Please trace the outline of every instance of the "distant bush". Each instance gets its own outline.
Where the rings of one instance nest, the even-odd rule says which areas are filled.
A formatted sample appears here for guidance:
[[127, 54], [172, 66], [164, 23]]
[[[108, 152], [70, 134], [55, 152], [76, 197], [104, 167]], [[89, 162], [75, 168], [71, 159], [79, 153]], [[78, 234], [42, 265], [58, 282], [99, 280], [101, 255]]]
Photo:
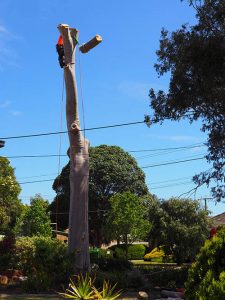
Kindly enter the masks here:
[[200, 299], [209, 299], [218, 300], [225, 299], [225, 234], [225, 229], [220, 229], [217, 233], [211, 240], [207, 240], [197, 256], [196, 261], [189, 270], [188, 279], [185, 285], [186, 287], [185, 299], [197, 300]]
[[163, 249], [163, 246], [160, 246], [155, 248], [149, 253], [145, 254], [144, 259], [146, 261], [150, 261], [156, 259], [160, 259], [161, 262], [162, 260], [165, 256], [165, 253]]
[[102, 258], [110, 259], [113, 258], [113, 251], [109, 249], [104, 249], [100, 248], [99, 251], [99, 257]]
[[108, 259], [113, 258], [113, 251], [109, 249], [105, 249], [94, 247], [96, 248], [90, 248], [89, 252], [90, 254], [90, 259], [91, 263], [95, 263], [98, 264], [99, 259]]
[[[128, 259], [130, 260], [134, 260], [143, 259], [143, 257], [145, 254], [146, 248], [144, 245], [140, 244], [131, 244], [133, 245], [128, 245]], [[116, 258], [125, 259], [126, 257], [126, 249], [124, 244], [120, 244], [122, 245], [115, 245], [108, 248], [114, 252], [115, 259]]]
[[105, 258], [101, 258], [98, 263], [100, 270], [107, 271], [122, 271], [131, 270], [133, 264], [125, 259], [121, 259], [111, 258], [107, 259]]

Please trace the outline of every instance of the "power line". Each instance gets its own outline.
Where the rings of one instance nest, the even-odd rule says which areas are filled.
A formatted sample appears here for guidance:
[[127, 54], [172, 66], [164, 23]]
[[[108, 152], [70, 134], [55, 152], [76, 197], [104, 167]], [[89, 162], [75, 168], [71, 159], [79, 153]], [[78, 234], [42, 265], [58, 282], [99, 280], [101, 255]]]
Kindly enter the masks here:
[[167, 185], [165, 185], [154, 187], [150, 188], [152, 187], [149, 187], [150, 191], [152, 190], [165, 188], [169, 187], [178, 186], [190, 184], [192, 183], [192, 184], [195, 182], [188, 180], [190, 181], [186, 181], [179, 183], [175, 183]]
[[[4, 137], [0, 138], [0, 139], [5, 140], [15, 139], [26, 138], [38, 137], [43, 136], [47, 136], [60, 134], [64, 134], [69, 132], [73, 132], [72, 130], [70, 131], [59, 131], [53, 132], [41, 133], [25, 135], [14, 136]], [[136, 121], [138, 122], [133, 122], [118, 124], [109, 125], [96, 127], [89, 128], [85, 128], [85, 131], [99, 130], [102, 129], [112, 128], [126, 126], [141, 124], [145, 123], [145, 121]], [[84, 129], [80, 129], [79, 131], [84, 131]]]
[[152, 186], [152, 185], [156, 185], [158, 184], [171, 182], [178, 181], [186, 179], [190, 179], [194, 176], [187, 176], [185, 177], [176, 178], [172, 179], [166, 180], [161, 181], [153, 182], [148, 181], [148, 184]]
[[186, 149], [197, 148], [203, 146], [205, 146], [205, 143], [204, 142], [200, 142], [202, 143], [192, 144], [188, 146], [173, 147], [163, 148], [158, 148], [150, 149], [144, 150], [146, 149], [138, 150], [131, 150], [127, 152], [141, 152], [162, 151], [171, 150]]
[[[161, 151], [174, 150], [178, 150], [189, 149], [198, 148], [204, 146], [204, 143], [198, 143], [200, 144], [195, 144], [187, 146], [175, 147], [161, 148], [149, 149], [131, 150], [126, 151], [132, 153], [143, 152], [152, 152]], [[21, 155], [5, 156], [1, 156], [10, 159], [29, 158], [42, 158], [59, 157], [68, 157], [68, 155], [64, 154], [44, 154], [40, 155]], [[140, 157], [136, 159], [143, 158], [144, 157]], [[168, 152], [171, 153], [173, 152]], [[167, 154], [169, 153], [164, 153]], [[145, 157], [147, 157], [146, 155]]]
[[33, 181], [21, 182], [18, 183], [21, 185], [25, 184], [38, 183], [45, 182], [54, 181], [55, 179], [56, 178], [52, 179], [40, 180]]
[[171, 162], [158, 164], [155, 164], [147, 166], [143, 166], [142, 168], [146, 168], [155, 167], [167, 165], [182, 163], [192, 161], [204, 159], [206, 157], [198, 157], [200, 158], [196, 158], [183, 160]]
[[[53, 135], [62, 134], [70, 132], [74, 132], [72, 130], [70, 131], [66, 130], [68, 131], [59, 131], [53, 132], [41, 133], [25, 135], [14, 136], [4, 137], [0, 137], [0, 139], [5, 140], [13, 139], [26, 138], [37, 137], [44, 136], [48, 136]], [[85, 129], [85, 131], [89, 131], [96, 130], [112, 128], [126, 126], [141, 124], [145, 123], [146, 124], [148, 125], [148, 122], [145, 116], [145, 119], [142, 121], [132, 122], [117, 124], [101, 126], [98, 127], [86, 128]], [[181, 116], [183, 117], [188, 117], [194, 114], [192, 113]], [[167, 117], [163, 119], [172, 119], [169, 117]], [[80, 129], [81, 133], [84, 129]]]
[[[203, 157], [199, 157], [201, 158], [196, 158], [183, 160], [170, 162], [158, 164], [151, 165], [149, 166], [145, 166], [141, 168], [146, 168], [155, 167], [167, 165], [182, 163], [192, 161], [203, 159], [205, 158]], [[23, 184], [35, 183], [46, 182], [55, 180], [55, 178], [52, 179], [40, 180], [31, 181], [23, 182], [18, 183], [22, 185]]]

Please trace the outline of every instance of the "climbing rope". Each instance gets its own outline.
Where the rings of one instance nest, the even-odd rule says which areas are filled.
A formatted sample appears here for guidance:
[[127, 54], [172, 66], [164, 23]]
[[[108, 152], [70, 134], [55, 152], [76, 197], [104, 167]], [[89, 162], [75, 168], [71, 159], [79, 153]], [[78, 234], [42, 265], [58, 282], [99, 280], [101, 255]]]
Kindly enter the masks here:
[[84, 139], [84, 146], [85, 144], [86, 133], [85, 118], [85, 112], [84, 105], [83, 88], [83, 80], [81, 64], [80, 53], [80, 51], [78, 51], [78, 63], [79, 77], [80, 89], [80, 93], [82, 105], [82, 115], [83, 123]]
[[[63, 113], [64, 95], [64, 90], [65, 86], [64, 79], [64, 73], [63, 71], [62, 81], [62, 85], [61, 100], [60, 117], [60, 129], [59, 142], [58, 159], [58, 186], [59, 184], [60, 178], [59, 178], [61, 167], [61, 157], [62, 139], [62, 129]], [[58, 229], [58, 198], [56, 195], [56, 232]]]

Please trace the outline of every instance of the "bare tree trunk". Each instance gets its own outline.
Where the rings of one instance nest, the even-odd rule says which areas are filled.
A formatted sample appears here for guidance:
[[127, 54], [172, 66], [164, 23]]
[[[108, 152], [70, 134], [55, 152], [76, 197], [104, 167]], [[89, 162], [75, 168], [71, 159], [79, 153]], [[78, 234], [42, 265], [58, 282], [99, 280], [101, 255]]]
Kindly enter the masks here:
[[75, 52], [77, 41], [78, 31], [64, 24], [58, 25], [58, 27], [63, 39], [65, 60], [64, 73], [66, 88], [66, 111], [67, 125], [70, 144], [69, 154], [70, 160], [70, 201], [69, 226], [68, 253], [75, 253], [75, 263], [74, 267], [76, 273], [84, 272], [88, 271], [90, 266], [89, 245], [88, 222], [88, 193], [89, 171], [89, 142], [83, 136], [80, 130], [80, 126], [78, 112], [78, 99], [75, 72]]

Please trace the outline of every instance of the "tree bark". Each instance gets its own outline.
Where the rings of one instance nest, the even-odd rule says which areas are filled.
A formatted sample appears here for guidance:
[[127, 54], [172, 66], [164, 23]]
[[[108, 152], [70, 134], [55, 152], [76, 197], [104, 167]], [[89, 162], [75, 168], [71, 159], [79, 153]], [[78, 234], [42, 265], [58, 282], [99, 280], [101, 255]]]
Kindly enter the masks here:
[[88, 193], [89, 171], [89, 143], [87, 139], [85, 139], [80, 130], [80, 125], [78, 111], [78, 98], [75, 71], [75, 55], [78, 33], [76, 29], [72, 28], [64, 24], [57, 26], [63, 38], [65, 61], [64, 72], [66, 91], [66, 114], [67, 124], [70, 146], [68, 153], [70, 160], [70, 200], [69, 223], [68, 253], [75, 253], [75, 266], [74, 264], [75, 273], [83, 273], [88, 271], [90, 266], [89, 245], [88, 222]]

